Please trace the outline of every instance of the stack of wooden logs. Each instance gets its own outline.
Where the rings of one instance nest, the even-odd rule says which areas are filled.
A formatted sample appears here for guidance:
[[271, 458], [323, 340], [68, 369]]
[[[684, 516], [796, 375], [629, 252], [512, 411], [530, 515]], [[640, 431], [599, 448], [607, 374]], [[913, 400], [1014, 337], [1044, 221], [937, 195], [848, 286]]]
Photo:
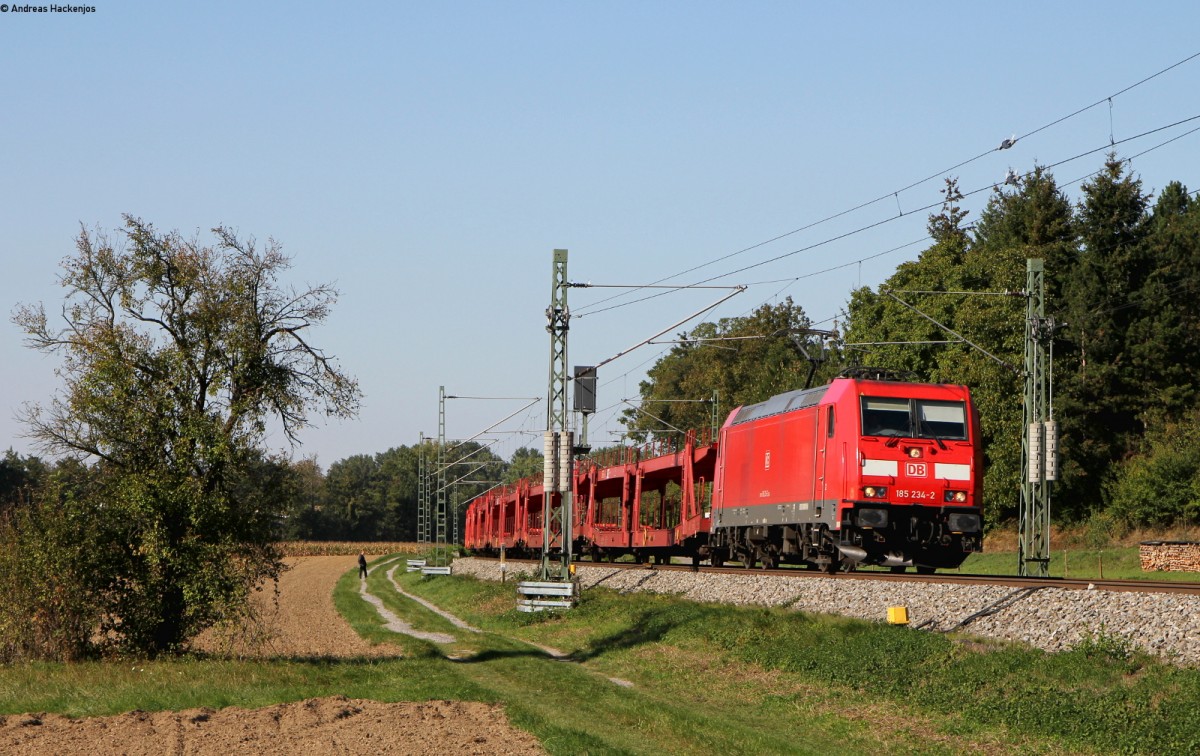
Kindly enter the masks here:
[[1161, 571], [1200, 572], [1200, 542], [1164, 541], [1146, 541], [1139, 544], [1139, 553], [1142, 571]]

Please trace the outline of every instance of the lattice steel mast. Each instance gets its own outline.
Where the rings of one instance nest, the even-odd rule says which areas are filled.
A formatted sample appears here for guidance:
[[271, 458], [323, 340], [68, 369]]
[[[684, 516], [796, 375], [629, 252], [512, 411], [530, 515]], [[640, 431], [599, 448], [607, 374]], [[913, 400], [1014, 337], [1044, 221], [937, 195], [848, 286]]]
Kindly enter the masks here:
[[426, 457], [425, 438], [422, 430], [418, 450], [418, 483], [417, 506], [417, 543], [428, 543], [428, 525], [427, 521], [428, 515], [426, 468]]
[[1050, 385], [1052, 366], [1048, 351], [1054, 337], [1055, 319], [1045, 317], [1044, 280], [1044, 263], [1042, 259], [1027, 259], [1026, 308], [1024, 428], [1022, 440], [1022, 482], [1019, 530], [1018, 568], [1021, 576], [1048, 577], [1050, 558], [1050, 507], [1052, 482], [1057, 479], [1057, 425], [1052, 416]]
[[434, 514], [435, 536], [435, 542], [433, 556], [434, 565], [440, 567], [449, 566], [449, 551], [447, 541], [446, 470], [445, 457], [445, 395], [444, 386], [439, 386], [439, 407], [437, 463], [436, 509]]
[[[547, 330], [550, 334], [550, 354], [548, 387], [547, 424], [544, 439], [544, 453], [541, 580], [569, 581], [573, 534], [572, 511], [572, 439], [569, 427], [567, 348], [570, 316], [567, 300], [568, 283], [567, 278], [567, 249], [555, 249], [553, 253], [552, 286], [551, 304], [547, 310]], [[560, 501], [558, 508], [553, 506], [555, 497]]]

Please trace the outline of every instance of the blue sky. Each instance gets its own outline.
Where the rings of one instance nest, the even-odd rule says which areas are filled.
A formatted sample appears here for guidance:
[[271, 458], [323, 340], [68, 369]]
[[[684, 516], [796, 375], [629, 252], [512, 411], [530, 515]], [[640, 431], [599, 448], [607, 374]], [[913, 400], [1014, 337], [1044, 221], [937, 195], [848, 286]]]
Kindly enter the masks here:
[[[942, 170], [1091, 105], [1199, 52], [1200, 7], [1194, 3], [797, 3], [731, 2], [173, 3], [90, 0], [91, 14], [0, 12], [0, 310], [42, 300], [52, 312], [63, 294], [54, 281], [81, 225], [116, 229], [124, 212], [190, 235], [223, 223], [260, 239], [275, 238], [293, 258], [292, 283], [336, 282], [342, 299], [314, 339], [359, 378], [366, 397], [359, 420], [316, 424], [292, 453], [329, 463], [356, 453], [374, 453], [437, 433], [438, 386], [455, 395], [537, 397], [546, 391], [551, 250], [570, 249], [569, 279], [603, 284], [645, 284], [748, 248], [879, 197], [879, 202], [671, 280], [688, 284], [802, 249], [806, 250], [713, 283], [753, 285], [705, 317], [736, 316], [790, 294], [815, 321], [832, 325], [856, 285], [876, 285], [921, 249], [924, 232], [927, 212], [916, 209], [939, 202]], [[1001, 182], [1009, 167], [1023, 173], [1200, 114], [1200, 57], [954, 172], [965, 191]], [[588, 316], [611, 291], [573, 289], [570, 363], [592, 365], [717, 300], [719, 292], [695, 289]], [[57, 360], [29, 351], [7, 317], [0, 325], [0, 446], [33, 452], [13, 417], [23, 402], [44, 402], [54, 389]], [[592, 441], [604, 443], [646, 369], [666, 347], [651, 345], [614, 362], [603, 370]], [[1200, 131], [1135, 158], [1133, 168], [1152, 192], [1174, 179], [1200, 189]], [[447, 436], [471, 437], [522, 406], [515, 400], [447, 402]], [[1196, 121], [1118, 146], [1119, 155], [1132, 156], [1200, 125]], [[1103, 152], [1052, 169], [1063, 185], [1099, 168]], [[496, 429], [534, 431], [545, 424], [542, 404]], [[504, 456], [534, 438], [504, 432], [494, 448]], [[989, 194], [981, 191], [965, 203], [974, 219]], [[889, 218], [882, 226], [818, 244]]]

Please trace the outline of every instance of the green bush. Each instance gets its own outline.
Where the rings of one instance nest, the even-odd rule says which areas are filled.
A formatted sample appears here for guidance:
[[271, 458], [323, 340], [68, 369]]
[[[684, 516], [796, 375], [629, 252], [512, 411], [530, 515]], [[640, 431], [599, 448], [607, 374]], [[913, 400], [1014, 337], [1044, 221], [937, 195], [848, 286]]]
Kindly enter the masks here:
[[1111, 514], [1135, 526], [1163, 527], [1200, 524], [1200, 423], [1195, 421], [1185, 424], [1168, 426], [1163, 432], [1149, 435], [1153, 439], [1146, 453], [1127, 462], [1120, 468], [1108, 488]]
[[42, 497], [39, 502], [9, 511], [0, 522], [0, 663], [41, 659], [77, 660], [93, 654], [92, 636], [101, 621], [100, 596], [93, 589], [102, 555], [98, 548], [97, 535], [74, 501], [61, 502]]
[[1111, 547], [1127, 534], [1130, 523], [1129, 518], [1111, 510], [1104, 510], [1093, 513], [1084, 524], [1083, 533], [1083, 544], [1087, 547], [1093, 549], [1100, 549]]

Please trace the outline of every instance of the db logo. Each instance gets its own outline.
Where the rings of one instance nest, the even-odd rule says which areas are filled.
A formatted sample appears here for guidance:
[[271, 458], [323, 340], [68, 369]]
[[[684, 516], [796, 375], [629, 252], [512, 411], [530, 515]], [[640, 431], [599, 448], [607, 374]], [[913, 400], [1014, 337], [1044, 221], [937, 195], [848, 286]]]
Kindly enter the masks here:
[[927, 463], [921, 462], [907, 462], [905, 466], [905, 472], [907, 476], [921, 478], [927, 477]]

